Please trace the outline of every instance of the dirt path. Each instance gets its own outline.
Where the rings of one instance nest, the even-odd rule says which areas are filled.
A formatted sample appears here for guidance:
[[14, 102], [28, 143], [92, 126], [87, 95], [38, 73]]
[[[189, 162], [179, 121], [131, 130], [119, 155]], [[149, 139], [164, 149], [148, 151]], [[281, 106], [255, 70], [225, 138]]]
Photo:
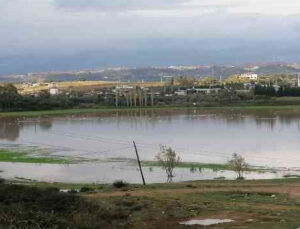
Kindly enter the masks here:
[[190, 188], [168, 189], [152, 189], [125, 191], [115, 191], [107, 193], [98, 193], [88, 194], [88, 196], [92, 198], [105, 197], [122, 196], [126, 195], [135, 196], [145, 196], [152, 197], [158, 195], [190, 194], [194, 193], [215, 192], [231, 192], [235, 191], [242, 192], [257, 192], [276, 193], [287, 194], [292, 197], [296, 198], [300, 198], [300, 182], [295, 184], [290, 184], [278, 185], [274, 186], [266, 185], [265, 186], [260, 184], [256, 186], [254, 185], [248, 186], [244, 186], [236, 187], [238, 186], [230, 187], [208, 187]]

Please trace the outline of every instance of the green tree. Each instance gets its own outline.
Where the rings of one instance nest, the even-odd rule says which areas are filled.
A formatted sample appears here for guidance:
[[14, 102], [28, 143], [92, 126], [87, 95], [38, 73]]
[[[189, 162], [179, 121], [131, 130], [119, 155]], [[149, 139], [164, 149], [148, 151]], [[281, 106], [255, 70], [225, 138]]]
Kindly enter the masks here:
[[19, 96], [17, 88], [12, 84], [5, 84], [7, 85], [0, 86], [0, 99], [1, 109], [3, 110], [7, 110], [9, 111], [13, 109], [18, 100], [20, 96]]
[[243, 172], [248, 169], [248, 164], [246, 163], [245, 158], [244, 158], [236, 153], [235, 152], [232, 156], [232, 159], [228, 162], [230, 166], [232, 166], [234, 170], [237, 174], [237, 179], [243, 179]]
[[173, 176], [173, 171], [175, 167], [181, 160], [180, 158], [172, 148], [161, 145], [160, 147], [160, 151], [156, 156], [156, 158], [166, 172], [168, 179], [169, 179], [175, 176]]

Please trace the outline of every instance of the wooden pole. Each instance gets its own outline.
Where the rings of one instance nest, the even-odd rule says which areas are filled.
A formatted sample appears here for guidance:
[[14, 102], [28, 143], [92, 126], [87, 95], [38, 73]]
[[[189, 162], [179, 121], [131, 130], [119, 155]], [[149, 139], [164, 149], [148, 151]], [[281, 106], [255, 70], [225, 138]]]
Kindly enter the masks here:
[[146, 185], [143, 173], [141, 166], [139, 157], [137, 148], [134, 140], [133, 143], [135, 150], [136, 154], [139, 167], [143, 183], [143, 185]]
[[119, 102], [118, 95], [119, 97], [118, 92], [118, 91], [116, 89], [115, 102], [116, 107], [118, 107]]

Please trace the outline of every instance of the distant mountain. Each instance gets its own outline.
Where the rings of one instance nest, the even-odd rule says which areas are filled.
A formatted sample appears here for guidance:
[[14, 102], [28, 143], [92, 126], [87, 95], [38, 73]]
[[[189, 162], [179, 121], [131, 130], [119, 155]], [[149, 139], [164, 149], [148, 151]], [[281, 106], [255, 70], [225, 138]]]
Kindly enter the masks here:
[[108, 68], [104, 69], [87, 71], [67, 72], [36, 73], [24, 75], [16, 75], [0, 76], [0, 80], [3, 82], [25, 82], [37, 80], [52, 81], [67, 81], [86, 80], [123, 81], [123, 82], [130, 81], [159, 81], [162, 79], [170, 77], [176, 77], [193, 76], [199, 78], [203, 78], [209, 76], [213, 76], [217, 78], [223, 78], [223, 79], [235, 74], [239, 74], [247, 72], [253, 72], [260, 75], [273, 74], [294, 74], [300, 71], [297, 67], [297, 65], [293, 66], [286, 64], [259, 64], [261, 65], [241, 66], [180, 66], [158, 67], [127, 68]]

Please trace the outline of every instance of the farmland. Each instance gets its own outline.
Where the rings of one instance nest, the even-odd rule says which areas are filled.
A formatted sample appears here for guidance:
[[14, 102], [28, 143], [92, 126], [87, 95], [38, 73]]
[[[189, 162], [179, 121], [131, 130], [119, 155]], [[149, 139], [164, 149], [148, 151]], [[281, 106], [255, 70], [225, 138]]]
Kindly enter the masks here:
[[[37, 83], [36, 85], [26, 86], [22, 84], [17, 84], [16, 86], [21, 94], [28, 94], [37, 93], [40, 91], [45, 90], [49, 90], [53, 85], [60, 90], [66, 92], [70, 91], [87, 92], [94, 90], [99, 90], [105, 88], [109, 88], [117, 86], [121, 84], [120, 82], [116, 81], [71, 81], [67, 82], [57, 82], [53, 84]], [[138, 85], [144, 87], [158, 87], [163, 86], [163, 83], [159, 82], [148, 82], [140, 83], [134, 82], [136, 83], [121, 83], [130, 86], [136, 86]]]

